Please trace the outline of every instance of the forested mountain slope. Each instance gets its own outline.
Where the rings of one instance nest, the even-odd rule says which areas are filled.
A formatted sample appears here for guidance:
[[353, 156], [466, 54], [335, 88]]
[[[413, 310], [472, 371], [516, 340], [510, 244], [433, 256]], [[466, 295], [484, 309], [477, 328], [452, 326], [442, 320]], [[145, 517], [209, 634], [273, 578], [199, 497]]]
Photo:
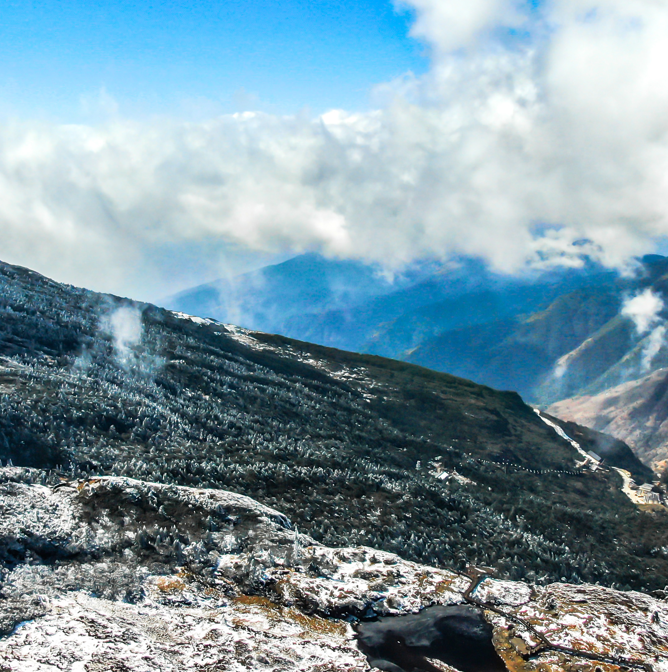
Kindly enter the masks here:
[[[579, 394], [600, 392], [668, 365], [668, 347], [658, 341], [654, 329], [639, 334], [632, 319], [622, 313], [626, 301], [649, 289], [662, 300], [668, 297], [668, 258], [652, 254], [638, 260], [633, 272], [622, 274], [587, 260], [582, 267], [529, 272], [513, 276], [495, 273], [478, 260], [463, 257], [446, 264], [429, 263], [413, 268], [390, 283], [377, 270], [358, 263], [330, 260], [314, 255], [305, 255], [230, 281], [222, 281], [187, 291], [167, 301], [167, 306], [194, 314], [233, 321], [248, 327], [335, 347], [392, 357], [456, 375], [500, 389], [516, 390], [532, 403], [548, 404]], [[668, 314], [665, 310], [656, 316], [655, 326], [663, 326]]]
[[[662, 589], [668, 582], [668, 521], [663, 513], [639, 512], [620, 491], [621, 479], [614, 471], [578, 469], [579, 454], [513, 392], [503, 392], [405, 363], [330, 349], [177, 314], [156, 307], [61, 285], [25, 269], [2, 264], [0, 276], [0, 453], [15, 464], [61, 469], [77, 475], [116, 474], [160, 482], [231, 489], [278, 508], [315, 539], [332, 544], [365, 544], [400, 553], [406, 558], [459, 568], [472, 561], [493, 566], [505, 577], [599, 582], [612, 585]], [[623, 463], [644, 479], [648, 470], [623, 446]]]
[[[604, 286], [582, 288], [560, 296], [542, 310], [476, 325], [468, 325], [442, 333], [423, 343], [406, 355], [406, 360], [441, 370], [450, 370], [496, 387], [518, 390], [528, 398], [541, 400], [546, 396], [559, 395], [563, 389], [586, 385], [595, 369], [604, 367], [597, 358], [590, 357], [571, 370], [566, 377], [555, 380], [554, 369], [558, 360], [577, 348], [599, 329], [619, 315], [622, 300], [618, 292]], [[632, 337], [633, 323], [624, 318], [621, 323], [627, 337], [622, 347], [627, 346]], [[621, 355], [612, 355], [609, 366], [615, 363]], [[582, 372], [576, 380], [575, 371]]]

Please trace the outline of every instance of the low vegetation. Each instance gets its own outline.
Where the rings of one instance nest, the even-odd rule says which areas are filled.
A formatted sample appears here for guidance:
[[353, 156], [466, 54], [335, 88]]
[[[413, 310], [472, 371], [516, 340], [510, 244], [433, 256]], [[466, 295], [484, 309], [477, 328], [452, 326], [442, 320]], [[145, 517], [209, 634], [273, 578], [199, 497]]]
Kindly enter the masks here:
[[[485, 564], [511, 579], [587, 581], [625, 588], [661, 589], [668, 584], [668, 517], [662, 512], [640, 512], [621, 492], [616, 472], [575, 470], [576, 452], [513, 393], [502, 392], [405, 363], [333, 350], [271, 335], [238, 333], [212, 321], [192, 321], [162, 309], [57, 284], [24, 269], [0, 264], [0, 457], [17, 465], [49, 468], [64, 477], [104, 474], [126, 475], [150, 481], [238, 491], [286, 513], [301, 531], [330, 546], [370, 545], [428, 564], [462, 568], [468, 563]], [[130, 338], [109, 319], [121, 307], [138, 320], [140, 336]], [[641, 476], [647, 471], [622, 444], [615, 457]]]

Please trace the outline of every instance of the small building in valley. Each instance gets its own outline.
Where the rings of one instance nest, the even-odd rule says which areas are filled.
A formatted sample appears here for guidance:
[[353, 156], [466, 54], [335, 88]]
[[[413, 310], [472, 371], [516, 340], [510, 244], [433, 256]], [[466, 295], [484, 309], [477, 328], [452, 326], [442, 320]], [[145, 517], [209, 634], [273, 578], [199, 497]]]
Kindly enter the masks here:
[[655, 492], [655, 486], [650, 483], [645, 483], [638, 488], [638, 492], [644, 499], [645, 503], [652, 504], [661, 504], [661, 496], [659, 492]]

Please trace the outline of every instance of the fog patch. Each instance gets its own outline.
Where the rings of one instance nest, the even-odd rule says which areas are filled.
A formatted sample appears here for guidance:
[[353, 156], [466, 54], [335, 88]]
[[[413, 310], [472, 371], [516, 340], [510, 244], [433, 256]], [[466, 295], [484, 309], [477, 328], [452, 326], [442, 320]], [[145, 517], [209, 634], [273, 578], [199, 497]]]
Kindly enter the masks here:
[[567, 356], [564, 356], [559, 359], [556, 364], [553, 373], [553, 377], [557, 380], [561, 380], [567, 372], [568, 368], [569, 360]]
[[[149, 340], [143, 320], [144, 306], [128, 304], [109, 306], [102, 313], [99, 321], [98, 335], [112, 340], [111, 361], [126, 373], [153, 378], [165, 362], [164, 358], [157, 354], [155, 344]], [[96, 338], [91, 347], [84, 347], [73, 367], [83, 373], [87, 371], [100, 356], [107, 358], [108, 349]]]
[[122, 306], [103, 318], [101, 327], [113, 338], [113, 350], [114, 358], [121, 367], [127, 370], [136, 358], [133, 347], [141, 343], [143, 334], [142, 311], [135, 306]]
[[660, 350], [665, 342], [666, 326], [663, 324], [653, 330], [648, 337], [641, 356], [641, 369], [644, 371], [649, 371], [653, 360]]
[[654, 293], [653, 288], [647, 288], [642, 292], [626, 300], [622, 307], [621, 314], [633, 321], [638, 335], [643, 335], [649, 331], [661, 320], [660, 313], [664, 306], [664, 302], [660, 295]]
[[653, 361], [665, 343], [666, 325], [661, 313], [665, 306], [662, 296], [654, 292], [652, 288], [647, 288], [642, 292], [626, 300], [622, 307], [621, 314], [633, 321], [638, 336], [644, 336], [640, 362], [640, 368], [643, 373], [650, 370]]
[[[223, 284], [218, 286], [219, 305], [225, 316], [225, 322], [243, 326], [253, 329], [265, 326], [262, 320], [263, 312], [267, 312], [267, 307], [263, 301], [266, 282], [266, 278], [261, 271], [234, 277], [228, 276]], [[276, 316], [272, 313], [281, 314], [285, 307], [274, 305], [268, 309], [275, 322]]]

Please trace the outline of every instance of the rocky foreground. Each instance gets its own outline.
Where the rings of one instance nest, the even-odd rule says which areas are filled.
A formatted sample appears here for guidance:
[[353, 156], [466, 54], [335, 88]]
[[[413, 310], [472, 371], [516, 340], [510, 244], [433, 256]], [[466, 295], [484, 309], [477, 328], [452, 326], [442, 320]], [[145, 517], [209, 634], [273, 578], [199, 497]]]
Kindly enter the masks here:
[[107, 477], [58, 483], [44, 471], [8, 467], [0, 469], [0, 560], [3, 566], [0, 599], [0, 671], [24, 672], [62, 670], [77, 672], [115, 671], [314, 670], [460, 670], [466, 672], [505, 670], [607, 670], [634, 669], [668, 671], [668, 601], [636, 592], [620, 592], [598, 586], [557, 583], [543, 586], [497, 580], [475, 568], [467, 575], [408, 562], [394, 555], [364, 547], [330, 549], [297, 532], [284, 515], [247, 497], [228, 492], [154, 484], [126, 478]]

